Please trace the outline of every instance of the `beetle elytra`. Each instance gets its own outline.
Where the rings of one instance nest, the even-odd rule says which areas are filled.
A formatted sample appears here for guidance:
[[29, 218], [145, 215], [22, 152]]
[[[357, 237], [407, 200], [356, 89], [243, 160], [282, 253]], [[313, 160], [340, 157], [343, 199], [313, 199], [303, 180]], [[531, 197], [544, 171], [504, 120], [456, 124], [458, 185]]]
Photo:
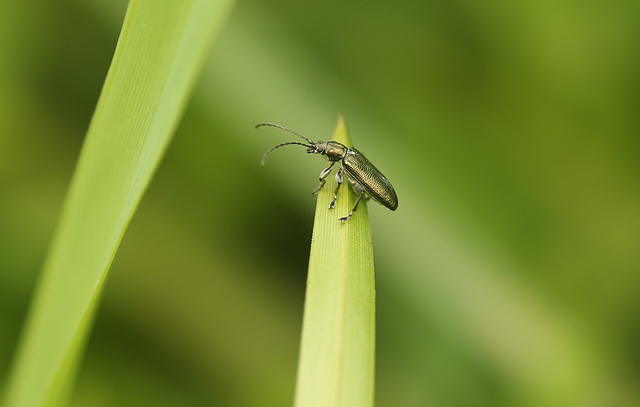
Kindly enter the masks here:
[[348, 148], [344, 145], [335, 141], [326, 142], [322, 141], [315, 142], [299, 133], [277, 124], [265, 122], [258, 124], [254, 127], [269, 126], [276, 127], [294, 134], [308, 143], [294, 142], [288, 142], [277, 145], [266, 152], [262, 158], [261, 164], [264, 165], [266, 159], [274, 150], [287, 145], [299, 145], [307, 147], [307, 153], [325, 155], [331, 164], [321, 172], [319, 178], [320, 184], [311, 194], [316, 195], [325, 185], [326, 179], [336, 163], [339, 163], [339, 168], [335, 176], [337, 187], [334, 192], [334, 197], [328, 208], [332, 210], [335, 206], [339, 190], [343, 182], [343, 172], [351, 184], [358, 197], [351, 212], [338, 220], [346, 222], [355, 212], [361, 199], [366, 195], [393, 211], [397, 210], [398, 200], [394, 188], [388, 180], [363, 154], [353, 147]]

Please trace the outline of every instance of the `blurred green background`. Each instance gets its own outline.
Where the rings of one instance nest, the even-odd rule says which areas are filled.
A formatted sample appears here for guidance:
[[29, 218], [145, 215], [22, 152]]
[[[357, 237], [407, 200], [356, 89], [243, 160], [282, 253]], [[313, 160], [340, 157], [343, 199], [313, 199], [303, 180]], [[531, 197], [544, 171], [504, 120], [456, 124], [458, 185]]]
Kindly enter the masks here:
[[[310, 195], [324, 162], [296, 147], [277, 151], [263, 168], [259, 158], [269, 148], [294, 136], [273, 130], [252, 130], [262, 120], [280, 123], [316, 140], [330, 137], [339, 113], [344, 113], [355, 145], [393, 182], [401, 202], [396, 213], [370, 202], [377, 278], [377, 405], [385, 406], [640, 406], [640, 94], [640, 5], [636, 0], [603, 2], [553, 1], [344, 1], [240, 0], [215, 48], [173, 142], [124, 239], [113, 264], [73, 398], [72, 406], [283, 406], [292, 402], [299, 342], [306, 270], [315, 201]], [[5, 381], [27, 307], [115, 46], [127, 3], [123, 1], [8, 2], [0, 3], [0, 384]]]

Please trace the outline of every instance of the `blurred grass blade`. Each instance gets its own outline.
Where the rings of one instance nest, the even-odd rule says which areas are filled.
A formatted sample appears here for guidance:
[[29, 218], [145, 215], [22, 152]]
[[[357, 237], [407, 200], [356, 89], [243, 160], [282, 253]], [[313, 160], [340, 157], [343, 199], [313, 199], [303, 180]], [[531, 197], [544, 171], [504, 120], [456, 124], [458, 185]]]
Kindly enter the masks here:
[[[356, 197], [347, 180], [341, 189], [336, 206], [333, 210], [328, 210], [336, 184], [334, 177], [330, 175], [325, 186], [318, 196], [309, 266], [295, 404], [296, 407], [320, 406], [325, 407], [337, 406], [348, 407], [373, 406], [375, 353], [375, 288], [373, 258], [370, 227], [366, 202], [361, 202], [354, 216], [344, 223], [337, 220], [352, 210]], [[332, 139], [348, 146], [352, 145], [341, 115]]]
[[64, 404], [69, 394], [100, 294], [100, 289], [124, 232], [158, 164], [176, 126], [196, 80], [207, 57], [214, 39], [225, 21], [233, 4], [232, 0], [157, 1], [149, 0], [134, 0], [129, 5], [114, 57], [89, 129], [56, 232], [35, 295], [4, 398], [4, 407], [49, 406]]

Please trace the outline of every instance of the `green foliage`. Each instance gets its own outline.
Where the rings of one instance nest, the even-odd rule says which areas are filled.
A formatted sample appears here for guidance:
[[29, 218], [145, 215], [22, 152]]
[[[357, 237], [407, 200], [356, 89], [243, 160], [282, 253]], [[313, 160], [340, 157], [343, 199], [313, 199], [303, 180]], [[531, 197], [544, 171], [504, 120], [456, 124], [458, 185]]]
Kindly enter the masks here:
[[[337, 185], [333, 177], [329, 176], [324, 188], [318, 194], [308, 272], [300, 357], [295, 402], [295, 407], [330, 406], [373, 406], [375, 353], [375, 286], [373, 256], [370, 227], [366, 202], [361, 202], [355, 214], [346, 222], [340, 222], [339, 218], [349, 213], [357, 197], [346, 180], [341, 189], [334, 209], [328, 209]], [[337, 141], [347, 146], [352, 146], [342, 115], [331, 140]]]
[[[175, 136], [115, 255], [71, 401], [71, 406], [283, 406], [293, 401], [314, 202], [309, 193], [316, 187], [321, 158], [295, 148], [278, 150], [262, 168], [259, 159], [268, 148], [288, 140], [283, 133], [252, 130], [258, 121], [281, 123], [317, 141], [332, 133], [337, 112], [345, 113], [355, 144], [392, 182], [402, 203], [394, 213], [370, 201], [368, 206], [376, 265], [376, 403], [381, 406], [638, 406], [640, 398], [634, 384], [640, 382], [637, 347], [640, 220], [638, 86], [640, 29], [636, 1], [595, 2], [539, 1], [446, 2], [405, 0], [357, 2], [336, 1], [255, 0], [238, 3], [218, 41]], [[0, 317], [0, 379], [5, 384], [32, 291], [52, 236], [84, 136], [114, 51], [126, 5], [123, 0], [78, 2], [0, 2]]]
[[57, 406], [66, 401], [99, 300], [102, 286], [121, 239], [169, 142], [216, 34], [224, 21], [231, 2], [165, 2], [161, 4], [144, 0], [133, 0], [129, 6], [113, 61], [87, 135], [62, 214], [34, 299], [15, 365], [11, 375], [5, 403], [6, 407]]

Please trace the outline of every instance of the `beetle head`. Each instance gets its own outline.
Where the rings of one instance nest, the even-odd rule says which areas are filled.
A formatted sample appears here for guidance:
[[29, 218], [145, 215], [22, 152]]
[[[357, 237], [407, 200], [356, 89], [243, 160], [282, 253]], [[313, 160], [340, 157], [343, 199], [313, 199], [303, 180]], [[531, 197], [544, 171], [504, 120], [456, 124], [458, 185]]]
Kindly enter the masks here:
[[318, 142], [308, 146], [307, 153], [312, 154], [325, 154], [327, 147], [328, 142], [319, 141]]

